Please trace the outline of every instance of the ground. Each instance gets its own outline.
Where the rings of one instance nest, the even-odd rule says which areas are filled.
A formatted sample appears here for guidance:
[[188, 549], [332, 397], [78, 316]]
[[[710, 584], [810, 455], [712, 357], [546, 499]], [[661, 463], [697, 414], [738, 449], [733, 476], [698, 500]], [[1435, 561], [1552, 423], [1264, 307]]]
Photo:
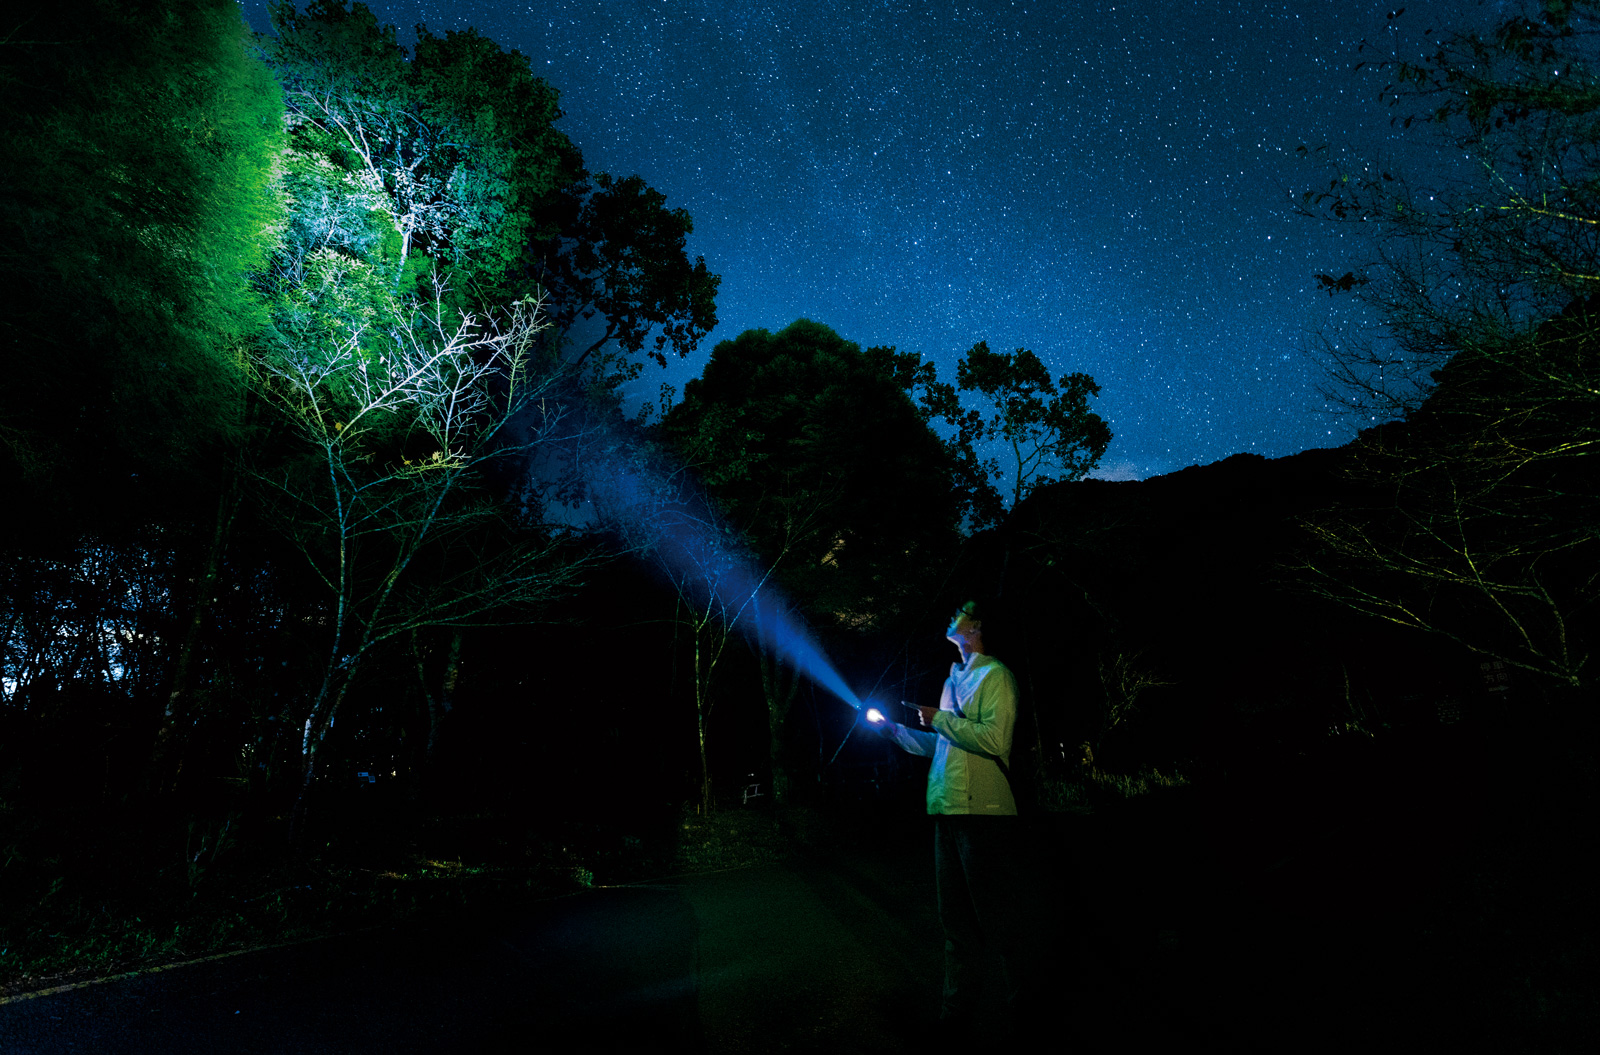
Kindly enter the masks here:
[[[280, 1053], [607, 1051], [875, 1053], [922, 1050], [932, 1041], [942, 957], [931, 879], [931, 833], [925, 817], [872, 817], [834, 841], [776, 861], [592, 890], [492, 914], [460, 914], [198, 963], [0, 1004], [0, 1050], [11, 1055], [219, 1052]], [[1049, 909], [1039, 909], [1040, 930], [1052, 951], [1045, 1050], [1272, 1052], [1585, 1052], [1594, 1038], [1592, 931], [1557, 937], [1570, 910], [1480, 911], [1461, 899], [1481, 858], [1428, 834], [1427, 817], [1389, 810], [1383, 823], [1350, 807], [1328, 815], [1276, 812], [1259, 800], [1208, 799], [1186, 794], [1135, 800], [1128, 810], [1030, 820]], [[979, 1033], [1005, 1047], [1003, 1006], [989, 999]]]

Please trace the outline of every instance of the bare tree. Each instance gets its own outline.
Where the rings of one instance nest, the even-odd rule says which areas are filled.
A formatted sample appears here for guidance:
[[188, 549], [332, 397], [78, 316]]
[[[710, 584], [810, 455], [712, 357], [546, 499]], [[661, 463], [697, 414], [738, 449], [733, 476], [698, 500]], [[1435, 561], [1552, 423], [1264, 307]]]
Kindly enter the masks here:
[[1595, 564], [1600, 495], [1591, 460], [1600, 448], [1600, 133], [1600, 4], [1548, 4], [1538, 15], [1509, 17], [1489, 33], [1452, 35], [1423, 63], [1390, 62], [1398, 125], [1438, 135], [1441, 159], [1425, 183], [1378, 163], [1340, 165], [1326, 185], [1301, 197], [1304, 211], [1379, 232], [1379, 256], [1369, 267], [1317, 279], [1330, 294], [1352, 294], [1374, 310], [1388, 332], [1377, 342], [1329, 342], [1323, 347], [1329, 373], [1347, 403], [1387, 422], [1363, 432], [1350, 451], [1350, 472], [1363, 494], [1309, 522], [1316, 545], [1301, 567], [1312, 589], [1377, 617], [1445, 637], [1568, 687], [1585, 686], [1600, 583]]
[[429, 307], [415, 306], [408, 327], [380, 336], [353, 329], [331, 347], [284, 349], [254, 357], [257, 391], [279, 414], [300, 456], [279, 467], [256, 470], [255, 480], [273, 520], [300, 552], [325, 591], [327, 650], [317, 688], [291, 717], [300, 733], [301, 783], [298, 825], [326, 738], [361, 666], [382, 646], [424, 628], [482, 625], [519, 619], [571, 584], [588, 557], [564, 544], [559, 533], [515, 521], [506, 500], [487, 485], [488, 470], [524, 459], [549, 436], [563, 414], [554, 392], [557, 374], [542, 370], [545, 325], [537, 301], [518, 302], [503, 321], [466, 315], [447, 320], [441, 294]]
[[778, 592], [772, 576], [801, 541], [811, 537], [831, 493], [774, 493], [754, 506], [776, 548], [760, 559], [747, 546], [748, 531], [741, 531], [710, 503], [694, 478], [693, 467], [671, 466], [646, 445], [624, 440], [590, 456], [605, 469], [591, 472], [589, 495], [598, 524], [613, 534], [625, 549], [651, 564], [676, 592], [675, 623], [688, 633], [700, 779], [700, 811], [709, 813], [714, 804], [707, 731], [717, 698], [711, 690], [721, 661], [735, 634], [743, 634], [758, 658], [767, 708], [775, 784], [783, 784], [780, 732], [798, 685], [798, 670], [783, 671], [769, 637], [795, 625], [799, 616]]
[[1595, 564], [1600, 492], [1594, 485], [1592, 456], [1600, 450], [1596, 398], [1581, 388], [1600, 384], [1594, 363], [1600, 328], [1585, 302], [1489, 354], [1465, 350], [1435, 374], [1438, 386], [1408, 420], [1371, 429], [1350, 449], [1350, 471], [1368, 495], [1306, 521], [1319, 545], [1303, 556], [1302, 571], [1313, 590], [1398, 625], [1433, 633], [1573, 688], [1586, 684], [1596, 600], [1600, 600], [1600, 577]]

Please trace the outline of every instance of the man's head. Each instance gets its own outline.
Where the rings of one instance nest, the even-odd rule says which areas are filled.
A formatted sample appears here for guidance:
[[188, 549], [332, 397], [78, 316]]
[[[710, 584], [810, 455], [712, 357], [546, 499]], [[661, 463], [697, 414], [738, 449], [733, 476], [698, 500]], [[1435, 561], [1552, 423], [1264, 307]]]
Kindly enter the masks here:
[[960, 605], [953, 614], [946, 635], [948, 639], [964, 652], [980, 653], [984, 652], [982, 636], [983, 617], [983, 609], [977, 601], [969, 600]]

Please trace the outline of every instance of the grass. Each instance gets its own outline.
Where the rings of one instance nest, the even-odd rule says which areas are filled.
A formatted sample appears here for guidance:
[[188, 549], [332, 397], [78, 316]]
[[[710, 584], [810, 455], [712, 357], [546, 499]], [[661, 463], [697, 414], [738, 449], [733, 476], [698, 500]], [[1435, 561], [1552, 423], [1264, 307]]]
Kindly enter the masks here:
[[27, 811], [0, 806], [0, 997], [107, 975], [461, 911], [496, 912], [598, 886], [745, 866], [779, 859], [822, 826], [815, 817], [796, 826], [769, 810], [731, 808], [702, 818], [689, 810], [654, 830], [624, 831], [608, 825], [567, 820], [532, 823], [490, 813], [431, 817], [402, 837], [402, 830], [346, 817], [330, 829], [346, 831], [346, 839], [324, 838], [313, 850], [294, 856], [275, 849], [275, 832], [247, 829], [234, 814], [202, 820]]
[[1092, 814], [1096, 807], [1152, 794], [1165, 789], [1190, 786], [1190, 781], [1178, 772], [1164, 774], [1154, 767], [1147, 767], [1134, 774], [1111, 774], [1095, 770], [1086, 776], [1075, 779], [1048, 778], [1040, 781], [1038, 792], [1038, 806], [1045, 813]]
[[736, 809], [718, 810], [704, 817], [686, 810], [679, 823], [680, 836], [673, 862], [674, 871], [685, 873], [713, 871], [764, 863], [782, 858], [789, 850], [783, 826], [776, 814], [768, 810]]
[[[438, 818], [416, 846], [373, 846], [369, 840], [354, 851], [327, 839], [320, 850], [295, 856], [269, 849], [270, 838], [236, 834], [237, 818], [176, 824], [123, 818], [119, 825], [71, 816], [22, 818], [19, 811], [0, 809], [0, 995], [12, 995], [82, 979], [255, 947], [282, 944], [463, 909], [493, 911], [660, 869], [636, 836], [604, 834], [584, 825], [557, 825], [539, 833], [491, 817]], [[488, 842], [475, 836], [499, 828], [501, 837]]]
[[[401, 921], [444, 910], [501, 905], [578, 890], [593, 883], [592, 872], [580, 866], [483, 867], [460, 862], [416, 859], [403, 868], [378, 870], [341, 865], [316, 858], [255, 872], [216, 875], [194, 890], [179, 889], [159, 876], [145, 886], [136, 875], [115, 892], [89, 883], [50, 882], [55, 892], [0, 926], [0, 991], [9, 994], [75, 980], [247, 948], [281, 944]], [[12, 901], [17, 886], [7, 883], [5, 896]]]

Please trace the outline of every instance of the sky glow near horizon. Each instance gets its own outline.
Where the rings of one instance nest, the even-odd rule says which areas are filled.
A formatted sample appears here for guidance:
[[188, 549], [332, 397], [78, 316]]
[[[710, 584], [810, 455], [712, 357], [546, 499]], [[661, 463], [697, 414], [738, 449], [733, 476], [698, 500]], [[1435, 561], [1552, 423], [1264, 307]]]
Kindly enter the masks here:
[[[375, 2], [368, 5], [409, 44], [420, 21], [436, 32], [472, 27], [522, 54], [561, 93], [562, 129], [582, 151], [589, 171], [640, 175], [695, 219], [688, 249], [722, 277], [718, 326], [689, 360], [646, 372], [633, 391], [643, 401], [698, 374], [716, 341], [810, 317], [865, 347], [884, 343], [934, 359], [946, 381], [972, 343], [1035, 350], [1055, 374], [1085, 370], [1103, 386], [1095, 407], [1115, 433], [1097, 476], [1140, 479], [1248, 451], [1272, 457], [1345, 443], [1360, 425], [1324, 400], [1318, 366], [1305, 352], [1318, 334], [1371, 323], [1347, 302], [1317, 291], [1314, 275], [1355, 270], [1373, 254], [1362, 232], [1295, 216], [1290, 197], [1327, 182], [1330, 156], [1372, 157], [1424, 178], [1434, 149], [1415, 128], [1401, 137], [1378, 95], [1387, 75], [1357, 62], [1420, 56], [1447, 32], [1505, 15], [1511, 6], [1496, 0], [1439, 0], [1375, 3], [1362, 0], [1110, 2], [819, 0], [815, 5], [638, 0]], [[266, 28], [264, 3], [241, 5], [252, 27]], [[1296, 149], [1328, 144], [1323, 160], [1305, 160]]]

